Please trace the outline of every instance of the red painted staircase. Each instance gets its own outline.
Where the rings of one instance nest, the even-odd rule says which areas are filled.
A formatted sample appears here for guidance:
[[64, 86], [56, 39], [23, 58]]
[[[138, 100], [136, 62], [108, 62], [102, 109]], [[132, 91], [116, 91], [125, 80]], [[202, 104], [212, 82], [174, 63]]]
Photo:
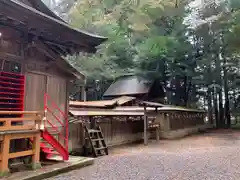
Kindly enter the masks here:
[[53, 155], [58, 155], [62, 156], [63, 160], [68, 160], [69, 158], [68, 150], [64, 147], [47, 131], [42, 131], [42, 138], [48, 142], [52, 147], [53, 148], [45, 147], [47, 146], [43, 143], [41, 143], [41, 147], [43, 152], [46, 154], [46, 158], [50, 160]]
[[40, 146], [41, 146], [41, 150], [44, 154], [45, 158], [50, 160], [55, 156], [61, 156], [63, 161], [64, 160], [68, 160], [69, 159], [68, 146], [68, 118], [66, 114], [57, 106], [55, 102], [51, 100], [48, 94], [44, 94], [44, 114], [45, 114], [43, 119], [44, 123], [43, 127], [41, 127], [41, 136], [42, 138]]
[[[55, 102], [51, 100], [48, 94], [44, 94], [44, 123], [40, 126], [42, 137], [42, 141], [40, 145], [45, 158], [50, 159], [56, 156], [61, 156], [63, 160], [69, 160], [68, 147], [68, 118], [64, 111], [61, 110]], [[25, 76], [18, 72], [8, 72], [0, 71], [0, 111], [24, 111], [24, 102], [25, 80]], [[9, 115], [1, 115], [4, 117], [14, 117], [11, 115]]]

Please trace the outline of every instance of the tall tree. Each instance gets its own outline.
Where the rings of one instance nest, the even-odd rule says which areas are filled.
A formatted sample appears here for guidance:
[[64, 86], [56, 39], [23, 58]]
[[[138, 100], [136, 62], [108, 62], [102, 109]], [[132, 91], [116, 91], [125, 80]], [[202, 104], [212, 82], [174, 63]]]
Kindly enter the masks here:
[[183, 106], [208, 108], [209, 112], [209, 119], [213, 120], [212, 114], [215, 112], [215, 122], [218, 127], [229, 127], [231, 122], [230, 119], [231, 112], [238, 111], [240, 100], [238, 96], [240, 82], [239, 67], [239, 48], [240, 42], [238, 37], [240, 30], [240, 15], [239, 11], [240, 5], [240, 0], [217, 0], [205, 1], [197, 7], [192, 7], [191, 0], [163, 0], [161, 1], [151, 0], [72, 0], [60, 3], [59, 9], [66, 9], [58, 12], [67, 14], [66, 18], [74, 27], [81, 28], [94, 33], [98, 33], [107, 36], [109, 39], [106, 43], [101, 45], [95, 55], [82, 55], [70, 58], [69, 59], [74, 66], [84, 72], [90, 80], [98, 79], [103, 81], [107, 79], [111, 80], [121, 75], [128, 73], [134, 73], [152, 79], [158, 79], [166, 89], [168, 103]]

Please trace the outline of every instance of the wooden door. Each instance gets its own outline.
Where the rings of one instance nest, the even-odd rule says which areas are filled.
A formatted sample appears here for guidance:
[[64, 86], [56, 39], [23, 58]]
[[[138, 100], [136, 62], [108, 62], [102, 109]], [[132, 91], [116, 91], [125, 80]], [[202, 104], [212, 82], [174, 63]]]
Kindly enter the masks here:
[[46, 81], [47, 79], [45, 75], [38, 74], [32, 73], [26, 73], [26, 77], [25, 100], [25, 110], [28, 111], [43, 111], [44, 109], [44, 94], [46, 90]]
[[[46, 77], [47, 76], [34, 73], [26, 73], [25, 79], [25, 111], [39, 111], [43, 112], [44, 110], [44, 94], [46, 90]], [[31, 124], [32, 126], [33, 122], [25, 122], [25, 124]]]

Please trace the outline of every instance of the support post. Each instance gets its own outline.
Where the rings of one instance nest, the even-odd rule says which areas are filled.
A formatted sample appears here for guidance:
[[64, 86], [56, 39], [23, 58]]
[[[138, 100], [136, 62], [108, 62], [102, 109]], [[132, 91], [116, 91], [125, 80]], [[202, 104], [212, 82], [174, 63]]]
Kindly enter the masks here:
[[81, 100], [85, 102], [86, 100], [86, 88], [87, 84], [86, 79], [84, 79], [84, 83], [82, 87], [81, 88], [81, 97], [82, 95]]
[[160, 138], [159, 135], [159, 127], [156, 127], [156, 139], [158, 142]]
[[147, 132], [147, 113], [146, 106], [144, 106], [144, 145], [147, 145], [148, 141]]
[[90, 120], [90, 127], [91, 129], [95, 129], [97, 125], [96, 124], [96, 119], [95, 118], [90, 116], [89, 118]]
[[32, 164], [32, 168], [35, 169], [41, 168], [40, 159], [40, 133], [37, 133], [33, 139], [33, 149]]
[[8, 163], [9, 157], [10, 141], [10, 136], [8, 135], [4, 135], [2, 145], [2, 149], [1, 154], [2, 152], [2, 158], [0, 166], [0, 176], [4, 176], [8, 174], [9, 172]]

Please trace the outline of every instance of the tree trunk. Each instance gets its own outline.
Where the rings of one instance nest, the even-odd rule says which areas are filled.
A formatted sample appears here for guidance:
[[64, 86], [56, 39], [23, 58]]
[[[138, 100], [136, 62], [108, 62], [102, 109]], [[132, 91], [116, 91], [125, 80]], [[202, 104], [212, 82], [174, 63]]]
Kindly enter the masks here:
[[215, 118], [216, 128], [219, 128], [219, 116], [218, 107], [217, 94], [215, 90], [213, 93], [213, 98], [214, 96], [213, 100], [214, 106], [214, 110]]
[[224, 114], [223, 101], [222, 90], [220, 90], [218, 94], [219, 96], [219, 105], [218, 103], [219, 107], [219, 119], [220, 125], [219, 123], [220, 127], [220, 128], [224, 128], [225, 127], [224, 118]]
[[[225, 118], [224, 118], [226, 121], [226, 127], [229, 128], [231, 127], [231, 120], [230, 109], [229, 105], [230, 107], [229, 98], [229, 90], [228, 86], [227, 73], [226, 67], [223, 67], [224, 77], [223, 76], [224, 80], [224, 87], [225, 103]], [[224, 57], [224, 64], [226, 64], [226, 60]]]
[[224, 121], [223, 117], [224, 119], [223, 103], [222, 88], [222, 84], [221, 69], [219, 53], [217, 50], [216, 54], [219, 54], [215, 56], [215, 60], [216, 70], [215, 69], [216, 75], [216, 79], [215, 81], [220, 88], [216, 91], [216, 94], [218, 94], [218, 103], [219, 117], [218, 115], [219, 121], [219, 128], [223, 128], [224, 126]]
[[207, 95], [208, 110], [208, 119], [209, 123], [213, 125], [213, 119], [212, 115], [213, 111], [212, 102], [212, 93], [210, 89], [211, 88], [208, 88]]

